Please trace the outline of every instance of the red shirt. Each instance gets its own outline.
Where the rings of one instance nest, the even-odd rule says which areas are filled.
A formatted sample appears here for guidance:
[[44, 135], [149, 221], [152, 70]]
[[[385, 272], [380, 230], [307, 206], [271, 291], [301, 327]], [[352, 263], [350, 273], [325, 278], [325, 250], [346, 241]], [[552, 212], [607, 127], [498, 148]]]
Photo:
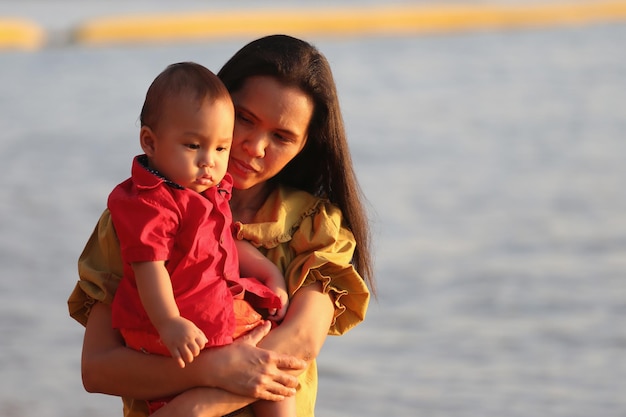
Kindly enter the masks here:
[[146, 167], [145, 156], [137, 156], [133, 162], [131, 177], [116, 187], [109, 196], [108, 205], [120, 243], [124, 269], [124, 276], [116, 292], [112, 305], [113, 326], [117, 328], [142, 329], [157, 334], [146, 313], [140, 300], [131, 263], [137, 262], [165, 260], [171, 279], [174, 294], [181, 316], [193, 321], [205, 334], [213, 346], [231, 343], [234, 329], [233, 298], [233, 288], [246, 289], [246, 299], [256, 308], [280, 308], [280, 302], [274, 293], [256, 279], [240, 278], [237, 252], [232, 233], [232, 216], [228, 202], [232, 188], [232, 179], [228, 173], [220, 184], [207, 190], [201, 194], [172, 183]]

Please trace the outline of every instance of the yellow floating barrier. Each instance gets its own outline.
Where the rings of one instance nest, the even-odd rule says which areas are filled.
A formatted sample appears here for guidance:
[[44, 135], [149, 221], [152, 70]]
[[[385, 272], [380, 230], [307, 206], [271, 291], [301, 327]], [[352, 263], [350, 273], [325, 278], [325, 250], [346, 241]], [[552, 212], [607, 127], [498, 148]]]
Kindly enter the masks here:
[[74, 41], [83, 44], [102, 44], [152, 42], [161, 42], [230, 37], [248, 37], [274, 33], [286, 33], [298, 36], [319, 35], [414, 34], [453, 31], [525, 27], [567, 24], [578, 24], [626, 19], [626, 1], [601, 2], [592, 1], [585, 3], [515, 5], [437, 5], [376, 7], [353, 9], [336, 9], [246, 10], [114, 17], [94, 19], [77, 27], [73, 34]]
[[6, 18], [0, 18], [0, 49], [17, 49], [32, 50], [40, 48], [45, 42], [45, 35], [44, 30], [34, 23], [26, 20]]

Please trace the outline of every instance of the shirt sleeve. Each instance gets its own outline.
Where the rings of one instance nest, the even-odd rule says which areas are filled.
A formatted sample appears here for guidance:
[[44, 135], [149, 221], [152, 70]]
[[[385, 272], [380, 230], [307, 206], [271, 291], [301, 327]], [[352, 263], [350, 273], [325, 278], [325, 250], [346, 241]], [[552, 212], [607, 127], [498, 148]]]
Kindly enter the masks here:
[[116, 290], [123, 273], [123, 267], [118, 239], [112, 223], [109, 211], [105, 209], [79, 258], [78, 263], [79, 280], [76, 285], [68, 300], [68, 305], [70, 316], [85, 326], [92, 305], [96, 302], [111, 303]]
[[108, 199], [108, 208], [120, 243], [122, 258], [126, 263], [167, 260], [170, 256], [179, 226], [180, 212], [171, 195], [161, 187], [136, 195], [132, 194], [122, 187], [117, 187]]
[[370, 297], [370, 293], [364, 281], [354, 268], [351, 263], [355, 247], [355, 240], [353, 235], [342, 223], [341, 211], [330, 203], [321, 204], [316, 211], [302, 220], [291, 241], [291, 247], [297, 255], [290, 264], [285, 273], [289, 288], [292, 294], [299, 288], [320, 281], [323, 285], [323, 292], [330, 294], [335, 306], [335, 314], [329, 331], [329, 335], [339, 335], [343, 334], [364, 320]]

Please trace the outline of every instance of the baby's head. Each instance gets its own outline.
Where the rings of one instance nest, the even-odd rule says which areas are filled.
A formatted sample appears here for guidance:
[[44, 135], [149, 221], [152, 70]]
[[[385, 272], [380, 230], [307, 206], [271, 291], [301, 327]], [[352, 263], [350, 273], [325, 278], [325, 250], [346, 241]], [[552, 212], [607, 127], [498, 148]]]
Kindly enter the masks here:
[[141, 125], [140, 142], [142, 148], [148, 157], [150, 167], [158, 171], [168, 179], [182, 186], [201, 192], [221, 181], [226, 172], [234, 125], [234, 107], [228, 91], [216, 75], [201, 65], [189, 62], [171, 64], [154, 80], [147, 92], [140, 118]]

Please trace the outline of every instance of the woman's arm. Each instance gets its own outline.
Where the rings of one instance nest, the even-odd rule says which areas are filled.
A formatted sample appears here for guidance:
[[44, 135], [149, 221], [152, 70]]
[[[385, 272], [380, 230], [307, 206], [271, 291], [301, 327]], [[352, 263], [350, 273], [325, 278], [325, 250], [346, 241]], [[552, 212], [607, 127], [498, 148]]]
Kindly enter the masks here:
[[[281, 325], [271, 331], [259, 344], [276, 351], [299, 357], [307, 361], [311, 361], [316, 358], [324, 342], [334, 314], [334, 307], [329, 295], [322, 292], [322, 285], [319, 281], [308, 286], [300, 288], [293, 296], [285, 319]], [[227, 392], [202, 388], [197, 388], [185, 392], [179, 395], [159, 411], [170, 417], [213, 417], [220, 416], [245, 406], [255, 401], [255, 398], [246, 398]], [[301, 370], [290, 370], [294, 375], [301, 373]]]
[[255, 399], [236, 395], [220, 389], [210, 388], [193, 388], [175, 397], [164, 406], [149, 416], [152, 417], [220, 417], [245, 407], [255, 401]]
[[84, 387], [89, 392], [95, 392], [141, 399], [149, 399], [172, 395], [198, 386], [217, 387], [238, 394], [258, 399], [277, 400], [294, 394], [294, 389], [297, 385], [297, 379], [284, 370], [296, 372], [303, 369], [306, 364], [293, 357], [258, 348], [254, 346], [267, 330], [267, 326], [261, 328], [245, 339], [224, 347], [205, 349], [193, 362], [182, 370], [171, 358], [141, 353], [125, 347], [119, 332], [112, 328], [110, 306], [97, 302], [92, 308], [87, 324], [85, 333], [81, 366]]
[[[292, 297], [286, 317], [278, 327], [274, 329], [258, 344], [261, 347], [285, 354], [292, 355], [309, 362], [317, 357], [326, 339], [334, 314], [334, 306], [330, 294], [322, 292], [322, 283], [318, 281], [314, 283], [300, 288]], [[291, 372], [296, 375], [302, 372]]]

